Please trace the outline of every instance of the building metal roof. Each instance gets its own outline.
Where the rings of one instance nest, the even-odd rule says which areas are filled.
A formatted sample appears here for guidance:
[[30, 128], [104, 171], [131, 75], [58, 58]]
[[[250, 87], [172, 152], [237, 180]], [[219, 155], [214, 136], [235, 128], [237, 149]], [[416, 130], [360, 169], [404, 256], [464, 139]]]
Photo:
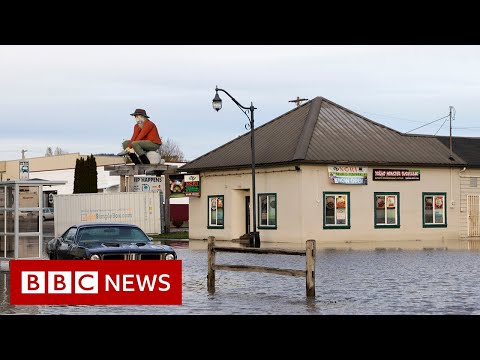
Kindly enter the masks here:
[[[392, 129], [364, 117], [323, 97], [317, 97], [255, 129], [255, 167], [301, 164], [332, 164], [410, 166], [464, 166], [468, 163], [455, 151], [451, 155], [449, 149], [439, 137], [425, 135], [405, 134]], [[197, 171], [229, 169], [247, 167], [251, 167], [250, 132], [249, 132], [185, 164], [178, 170], [193, 172]]]
[[[480, 166], [480, 137], [460, 137], [452, 136], [452, 148], [453, 152], [459, 155], [466, 161], [468, 165], [476, 167], [476, 166]], [[445, 146], [450, 147], [450, 136], [436, 136]]]

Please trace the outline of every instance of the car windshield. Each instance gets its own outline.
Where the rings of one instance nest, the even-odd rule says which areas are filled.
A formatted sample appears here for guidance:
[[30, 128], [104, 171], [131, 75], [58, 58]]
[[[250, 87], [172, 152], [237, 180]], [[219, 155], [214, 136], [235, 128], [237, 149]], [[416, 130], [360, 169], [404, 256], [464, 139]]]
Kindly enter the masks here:
[[96, 241], [107, 242], [111, 241], [118, 242], [148, 242], [150, 238], [148, 238], [143, 231], [138, 228], [133, 227], [121, 226], [100, 226], [98, 227], [79, 228], [77, 236], [77, 241], [82, 242], [92, 242]]

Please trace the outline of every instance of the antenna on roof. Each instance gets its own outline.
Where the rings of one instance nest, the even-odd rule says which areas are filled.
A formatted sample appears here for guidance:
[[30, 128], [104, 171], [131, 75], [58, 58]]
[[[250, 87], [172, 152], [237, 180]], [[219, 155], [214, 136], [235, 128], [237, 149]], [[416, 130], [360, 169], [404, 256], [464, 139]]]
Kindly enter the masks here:
[[300, 99], [297, 95], [297, 99], [293, 100], [289, 100], [289, 102], [293, 102], [296, 103], [297, 107], [300, 106], [302, 101], [306, 101], [309, 99], [304, 98]]

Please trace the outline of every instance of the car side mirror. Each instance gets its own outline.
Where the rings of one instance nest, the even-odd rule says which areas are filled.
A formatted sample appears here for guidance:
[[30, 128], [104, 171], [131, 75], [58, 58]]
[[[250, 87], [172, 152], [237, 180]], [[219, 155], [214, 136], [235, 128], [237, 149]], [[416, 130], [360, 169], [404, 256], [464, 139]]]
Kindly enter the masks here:
[[153, 241], [153, 237], [148, 236], [148, 239], [151, 241]]

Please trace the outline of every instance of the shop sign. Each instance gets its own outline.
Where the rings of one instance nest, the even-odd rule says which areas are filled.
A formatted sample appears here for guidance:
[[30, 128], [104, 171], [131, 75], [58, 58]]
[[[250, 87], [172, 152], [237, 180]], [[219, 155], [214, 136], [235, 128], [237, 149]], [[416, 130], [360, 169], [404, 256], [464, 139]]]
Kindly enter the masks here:
[[165, 187], [164, 176], [136, 175], [134, 177], [134, 185], [133, 190], [134, 192], [151, 191], [155, 191], [165, 193]]
[[184, 176], [185, 188], [185, 196], [199, 197], [200, 195], [200, 179], [199, 175], [186, 175]]
[[408, 181], [420, 181], [420, 170], [410, 170], [388, 169], [373, 169], [373, 180], [385, 180]]
[[330, 183], [336, 184], [359, 185], [367, 185], [368, 167], [344, 166], [340, 166], [336, 165], [334, 166], [328, 166], [328, 174]]

